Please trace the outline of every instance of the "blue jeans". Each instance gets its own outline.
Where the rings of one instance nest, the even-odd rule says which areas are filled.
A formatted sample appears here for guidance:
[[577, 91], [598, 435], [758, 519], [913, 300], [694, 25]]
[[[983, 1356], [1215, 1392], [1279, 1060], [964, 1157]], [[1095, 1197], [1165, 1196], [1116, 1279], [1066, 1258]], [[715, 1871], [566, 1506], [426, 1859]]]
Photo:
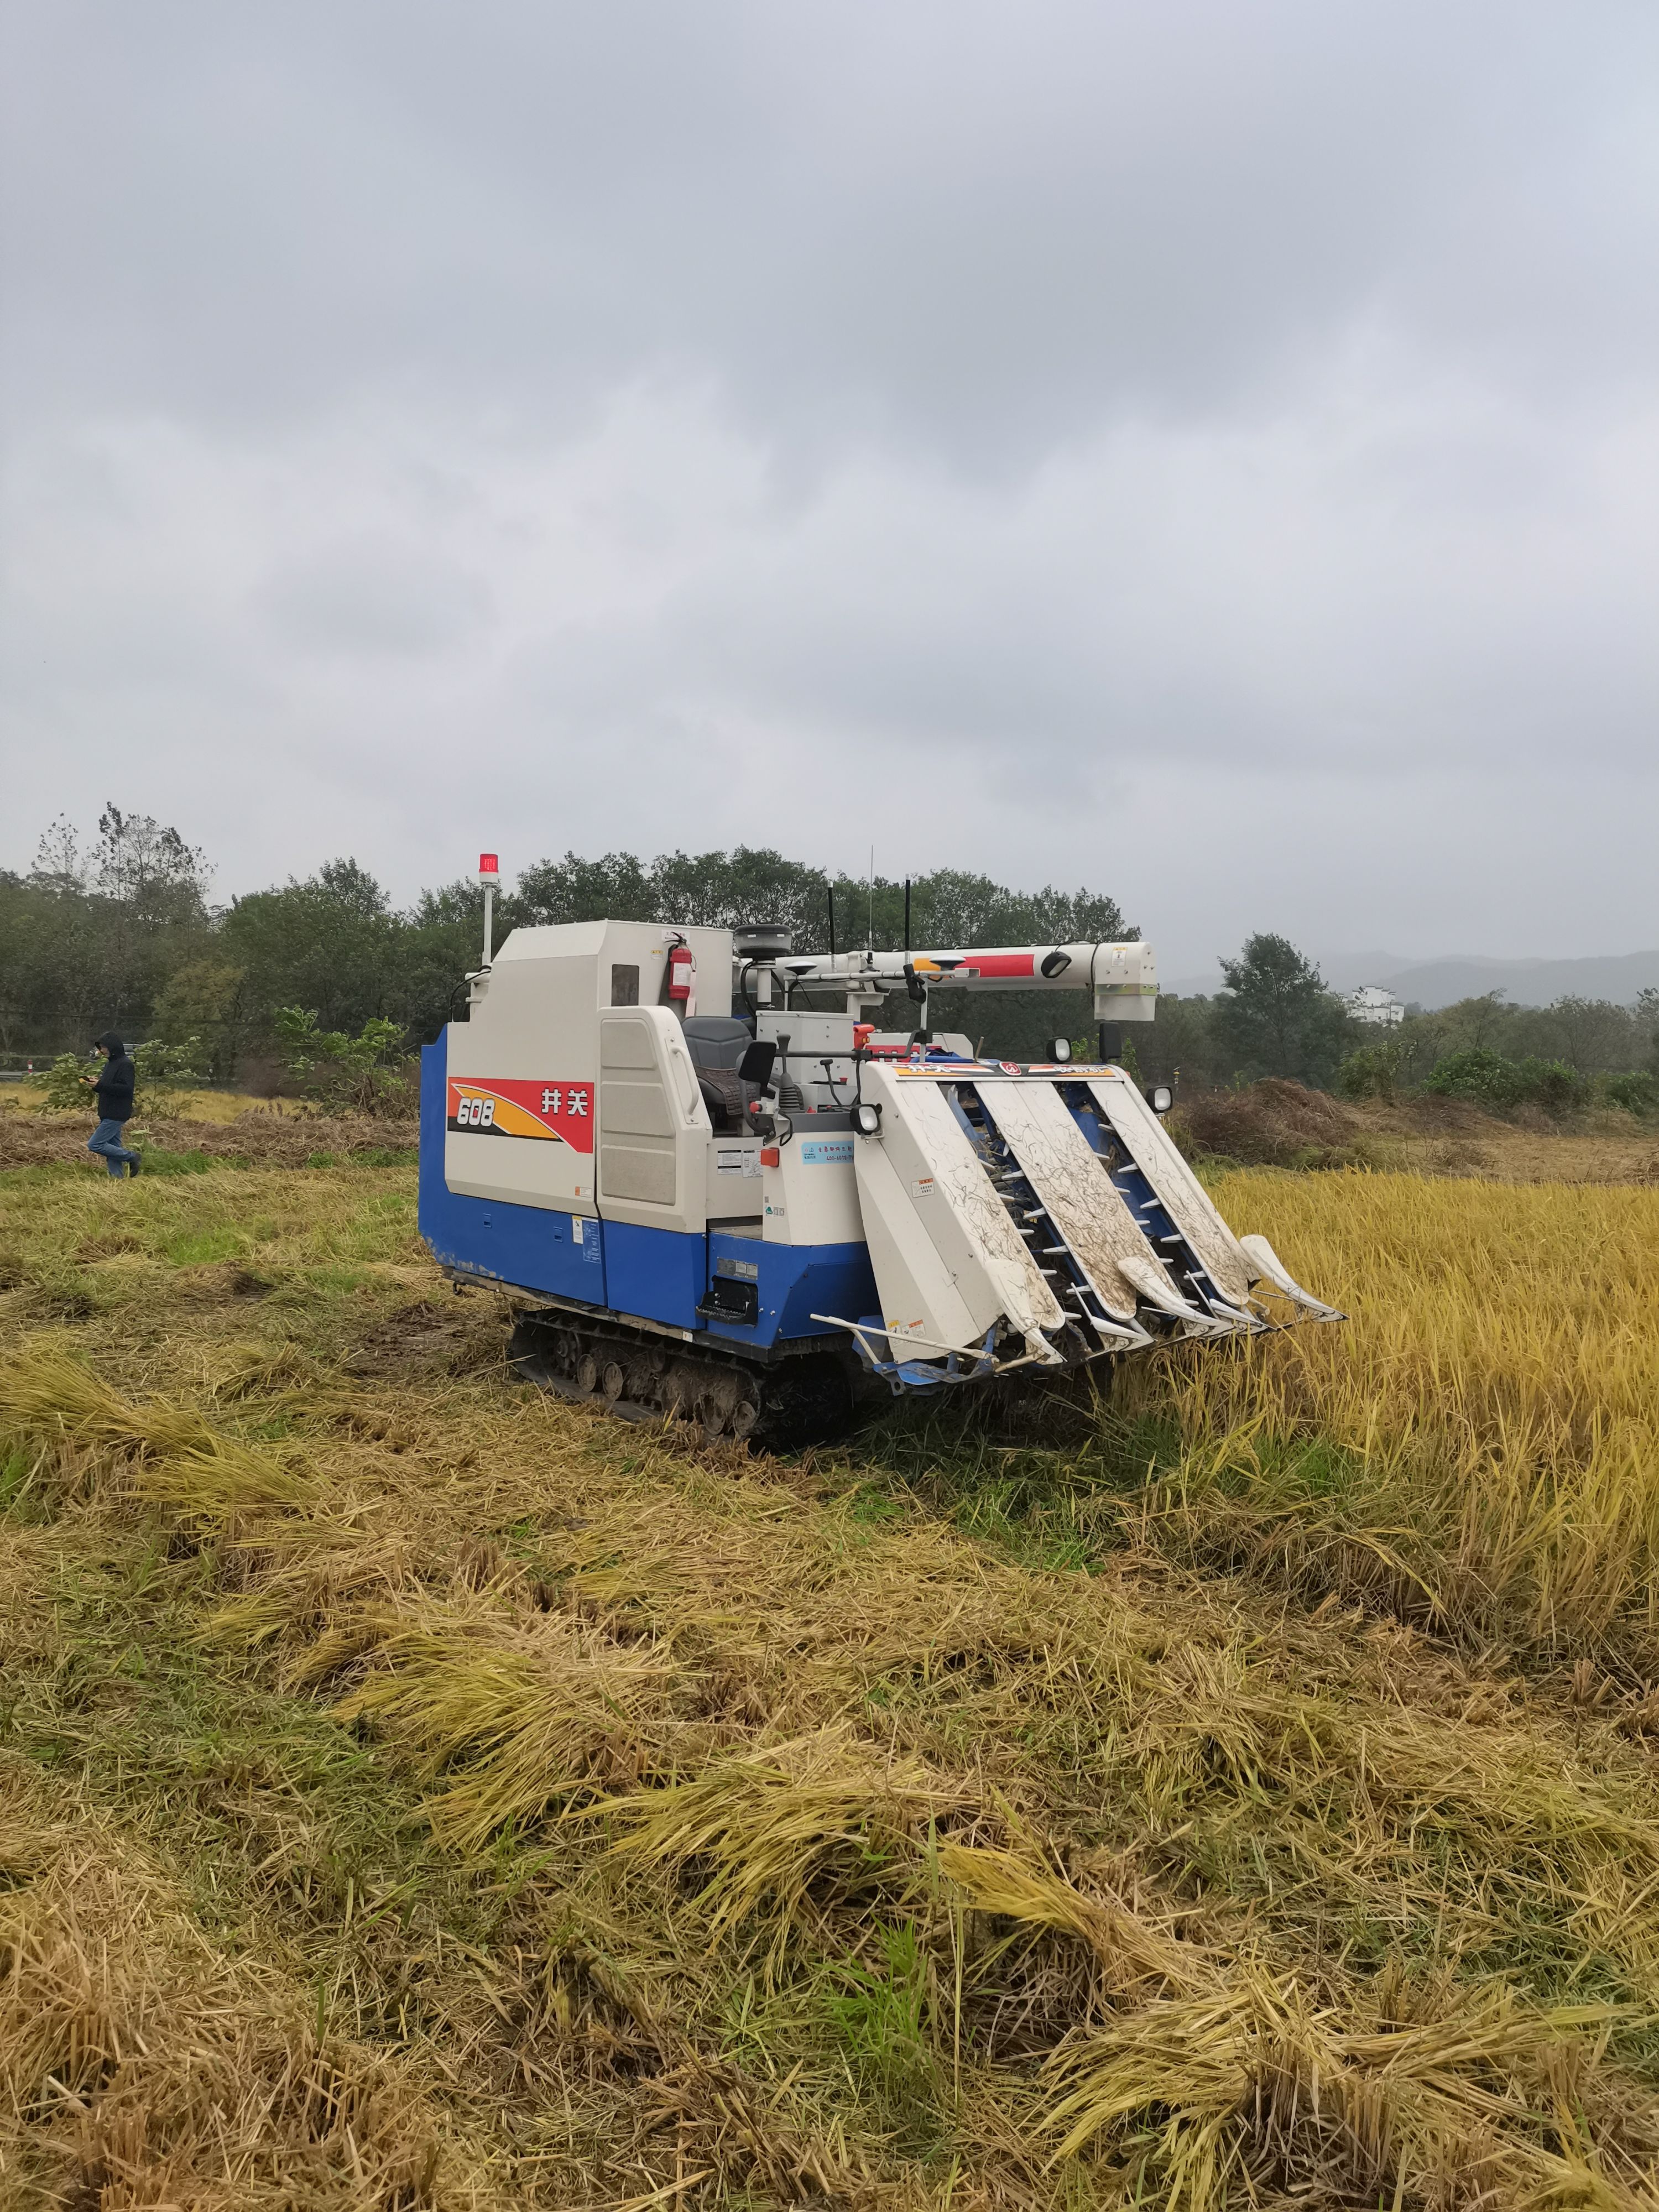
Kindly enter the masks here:
[[88, 1151], [106, 1158], [109, 1176], [119, 1179], [125, 1176], [128, 1164], [137, 1160], [140, 1156], [124, 1147], [120, 1140], [124, 1126], [120, 1121], [106, 1119], [101, 1121], [88, 1142]]

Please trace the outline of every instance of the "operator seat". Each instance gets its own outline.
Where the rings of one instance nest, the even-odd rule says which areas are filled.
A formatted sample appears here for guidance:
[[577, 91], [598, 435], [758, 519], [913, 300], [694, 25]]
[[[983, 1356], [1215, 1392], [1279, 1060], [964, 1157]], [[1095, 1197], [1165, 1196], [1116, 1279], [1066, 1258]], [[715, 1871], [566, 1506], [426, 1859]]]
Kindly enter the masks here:
[[740, 1133], [748, 1130], [746, 1107], [758, 1094], [758, 1086], [744, 1084], [737, 1071], [753, 1038], [748, 1024], [733, 1017], [691, 1016], [684, 1020], [684, 1036], [699, 1079], [699, 1087], [715, 1133]]

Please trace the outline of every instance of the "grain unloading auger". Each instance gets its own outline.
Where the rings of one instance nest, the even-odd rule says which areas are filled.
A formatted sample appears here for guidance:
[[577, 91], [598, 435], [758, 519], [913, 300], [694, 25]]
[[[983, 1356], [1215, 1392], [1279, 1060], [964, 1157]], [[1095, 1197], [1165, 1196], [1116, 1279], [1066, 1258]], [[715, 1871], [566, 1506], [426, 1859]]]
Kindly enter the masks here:
[[[567, 1395], [597, 1399], [626, 1417], [696, 1419], [708, 1431], [788, 1446], [833, 1431], [865, 1386], [925, 1393], [1073, 1368], [1180, 1338], [1221, 1340], [1297, 1319], [1337, 1317], [1291, 1279], [1263, 1237], [1233, 1236], [1141, 1091], [1110, 1059], [1078, 1063], [1057, 1040], [1048, 1060], [1028, 1064], [978, 1059], [966, 1039], [927, 1030], [929, 990], [1090, 992], [1099, 1024], [1151, 1019], [1157, 994], [1152, 953], [1142, 943], [797, 956], [778, 933], [608, 921], [518, 930], [471, 979], [468, 1014], [423, 1054], [420, 1227], [439, 1262], [453, 1276], [508, 1286], [525, 1298], [510, 1351], [523, 1371]], [[901, 989], [916, 1006], [909, 1036], [878, 1037], [861, 1016]]]

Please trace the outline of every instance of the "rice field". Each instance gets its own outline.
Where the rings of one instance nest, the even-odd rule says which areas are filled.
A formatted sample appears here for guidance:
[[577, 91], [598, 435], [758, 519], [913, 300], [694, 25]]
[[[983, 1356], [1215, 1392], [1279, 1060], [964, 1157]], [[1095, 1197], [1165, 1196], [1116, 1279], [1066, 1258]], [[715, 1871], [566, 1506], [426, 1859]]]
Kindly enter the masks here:
[[684, 2208], [684, 2212], [1080, 2212], [1085, 2207], [1649, 2205], [1659, 2199], [1659, 1711], [1650, 1607], [1659, 1193], [1351, 1175], [1227, 1176], [1219, 1200], [1352, 1320], [1127, 1376], [1109, 1404], [1029, 1405], [1000, 1425], [897, 1420], [789, 1463], [620, 1427], [511, 1382], [496, 1299], [450, 1295], [421, 1254], [407, 1165], [243, 1166], [122, 1184], [48, 1165], [0, 1180], [0, 2205], [105, 2208]]
[[[219, 1125], [230, 1124], [249, 1112], [293, 1115], [303, 1110], [292, 1101], [258, 1098], [246, 1092], [203, 1085], [166, 1091], [168, 1113], [179, 1119]], [[46, 1112], [46, 1096], [44, 1086], [25, 1081], [8, 1086], [0, 1103], [30, 1115]]]
[[1173, 1423], [1178, 1473], [1161, 1481], [1160, 1502], [1201, 1543], [1243, 1541], [1258, 1556], [1277, 1550], [1302, 1572], [1450, 1626], [1554, 1653], [1591, 1653], [1644, 1673], [1659, 1656], [1659, 1188], [1550, 1185], [1514, 1187], [1399, 1176], [1237, 1176], [1226, 1179], [1224, 1204], [1236, 1228], [1269, 1232], [1352, 1316], [1347, 1328], [1296, 1330], [1220, 1361], [1182, 1357], [1128, 1381], [1119, 1404]]

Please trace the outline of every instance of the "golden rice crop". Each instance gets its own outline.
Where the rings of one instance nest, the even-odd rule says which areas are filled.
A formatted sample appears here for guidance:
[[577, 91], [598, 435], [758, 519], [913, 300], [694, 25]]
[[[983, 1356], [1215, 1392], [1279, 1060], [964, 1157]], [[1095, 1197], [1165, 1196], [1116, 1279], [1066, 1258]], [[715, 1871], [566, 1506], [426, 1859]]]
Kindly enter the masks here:
[[1400, 1602], [1547, 1647], [1590, 1644], [1613, 1632], [1653, 1646], [1659, 1619], [1659, 1189], [1489, 1183], [1345, 1172], [1326, 1176], [1230, 1175], [1218, 1200], [1236, 1230], [1267, 1232], [1296, 1275], [1350, 1316], [1344, 1325], [1301, 1327], [1223, 1353], [1184, 1352], [1126, 1376], [1120, 1404], [1178, 1425], [1183, 1462], [1155, 1501], [1176, 1525], [1259, 1554], [1267, 1551], [1360, 1584], [1391, 1580]]

